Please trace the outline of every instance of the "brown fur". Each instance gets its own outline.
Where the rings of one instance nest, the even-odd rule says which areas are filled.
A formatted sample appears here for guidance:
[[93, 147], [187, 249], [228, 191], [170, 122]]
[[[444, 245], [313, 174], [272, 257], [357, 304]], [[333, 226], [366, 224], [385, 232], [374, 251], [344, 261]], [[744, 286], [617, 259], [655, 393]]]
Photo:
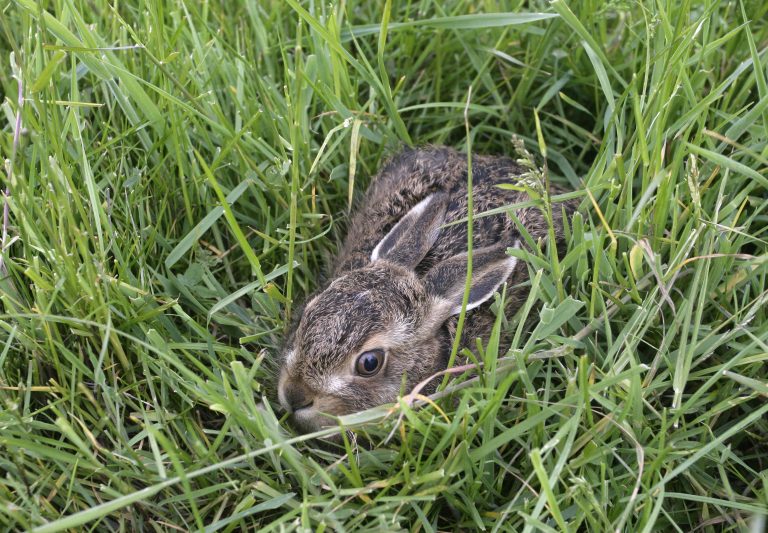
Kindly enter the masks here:
[[[350, 221], [348, 233], [333, 264], [331, 282], [307, 303], [296, 328], [289, 334], [283, 356], [279, 386], [279, 399], [302, 431], [310, 431], [333, 422], [322, 414], [341, 415], [394, 401], [404, 386], [406, 392], [425, 378], [445, 368], [456, 328], [456, 298], [462, 296], [466, 265], [467, 223], [449, 224], [467, 217], [467, 156], [444, 146], [404, 151], [390, 160], [374, 179]], [[527, 280], [527, 267], [521, 260], [516, 264], [505, 255], [505, 248], [524, 243], [508, 213], [476, 218], [473, 224], [473, 276], [471, 296], [479, 307], [468, 311], [461, 343], [469, 347], [476, 337], [487, 337], [495, 319], [486, 299], [504, 279], [511, 288]], [[507, 157], [473, 156], [473, 196], [475, 213], [529, 200], [525, 193], [497, 188], [498, 184], [519, 182], [524, 170]], [[547, 240], [548, 225], [540, 207], [516, 208], [515, 215], [535, 240]], [[374, 348], [386, 350], [385, 364], [373, 378], [356, 375], [354, 365], [359, 354]], [[552, 206], [553, 220], [558, 249], [563, 247], [563, 211], [569, 218], [575, 207], [572, 203]], [[515, 311], [526, 296], [526, 288], [519, 287], [508, 292], [507, 311]], [[372, 262], [371, 254], [381, 241], [386, 255]]]

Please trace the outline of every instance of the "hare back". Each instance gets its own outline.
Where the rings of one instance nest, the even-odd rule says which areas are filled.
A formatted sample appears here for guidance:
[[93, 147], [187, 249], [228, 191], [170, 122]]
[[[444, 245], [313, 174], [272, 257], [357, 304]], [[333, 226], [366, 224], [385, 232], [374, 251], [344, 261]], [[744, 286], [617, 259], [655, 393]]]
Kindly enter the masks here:
[[[438, 192], [448, 193], [450, 199], [445, 218], [445, 223], [436, 242], [416, 270], [420, 275], [442, 260], [466, 251], [468, 237], [467, 224], [459, 222], [468, 216], [467, 155], [446, 147], [428, 147], [403, 151], [388, 161], [374, 179], [350, 220], [348, 234], [337, 255], [331, 278], [369, 264], [371, 253], [377, 244], [406, 213], [429, 195]], [[509, 157], [472, 155], [473, 213], [478, 214], [503, 206], [529, 201], [528, 195], [523, 192], [497, 187], [502, 184], [519, 184], [526, 171]], [[512, 245], [520, 236], [513, 218], [506, 212], [475, 218], [473, 222], [473, 247], [477, 248], [499, 244]], [[546, 238], [549, 225], [539, 207], [525, 207], [514, 210], [514, 215], [534, 239]], [[562, 238], [562, 209], [553, 208], [553, 220], [556, 236]], [[566, 205], [567, 214], [573, 211], [573, 205]]]

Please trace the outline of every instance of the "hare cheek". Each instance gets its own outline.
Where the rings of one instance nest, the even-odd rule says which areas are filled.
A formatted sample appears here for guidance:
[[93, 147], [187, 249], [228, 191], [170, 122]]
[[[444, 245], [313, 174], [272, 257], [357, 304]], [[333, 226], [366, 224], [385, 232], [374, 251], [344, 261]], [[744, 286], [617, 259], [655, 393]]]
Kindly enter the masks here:
[[337, 394], [347, 388], [347, 382], [343, 379], [339, 377], [330, 377], [325, 384], [325, 388], [328, 394], [332, 395]]
[[316, 399], [315, 406], [307, 411], [307, 413], [302, 415], [307, 422], [313, 424], [317, 427], [335, 426], [337, 423], [334, 417], [344, 415], [354, 411], [347, 403], [331, 396], [324, 396]]

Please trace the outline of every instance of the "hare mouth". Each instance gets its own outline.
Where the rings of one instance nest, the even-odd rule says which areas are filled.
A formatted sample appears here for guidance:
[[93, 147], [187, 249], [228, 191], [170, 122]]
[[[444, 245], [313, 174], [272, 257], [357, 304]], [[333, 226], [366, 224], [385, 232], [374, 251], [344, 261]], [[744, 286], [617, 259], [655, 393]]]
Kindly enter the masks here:
[[310, 399], [308, 402], [303, 405], [293, 408], [292, 414], [296, 415], [295, 414], [301, 411], [308, 410], [306, 409], [311, 409], [314, 405], [314, 399]]

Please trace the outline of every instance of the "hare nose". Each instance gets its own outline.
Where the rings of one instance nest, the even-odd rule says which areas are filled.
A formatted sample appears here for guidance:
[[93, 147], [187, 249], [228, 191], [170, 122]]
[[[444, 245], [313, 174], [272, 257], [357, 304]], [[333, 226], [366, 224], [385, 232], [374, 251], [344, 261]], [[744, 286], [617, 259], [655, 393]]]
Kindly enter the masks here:
[[291, 412], [295, 412], [301, 409], [311, 406], [314, 400], [313, 396], [307, 387], [303, 383], [289, 382], [284, 385], [284, 396], [289, 408]]

